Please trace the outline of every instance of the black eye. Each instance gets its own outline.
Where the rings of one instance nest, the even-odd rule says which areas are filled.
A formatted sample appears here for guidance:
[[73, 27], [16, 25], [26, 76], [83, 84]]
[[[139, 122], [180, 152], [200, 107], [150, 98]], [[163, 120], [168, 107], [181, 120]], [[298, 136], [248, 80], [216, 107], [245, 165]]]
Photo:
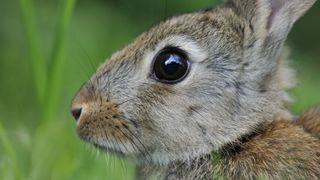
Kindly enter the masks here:
[[177, 48], [171, 47], [169, 47], [164, 49], [155, 57], [153, 67], [154, 75], [156, 78], [158, 80], [165, 83], [176, 83], [182, 80], [186, 76], [189, 71], [189, 68], [190, 64], [187, 58], [187, 57], [183, 51]]

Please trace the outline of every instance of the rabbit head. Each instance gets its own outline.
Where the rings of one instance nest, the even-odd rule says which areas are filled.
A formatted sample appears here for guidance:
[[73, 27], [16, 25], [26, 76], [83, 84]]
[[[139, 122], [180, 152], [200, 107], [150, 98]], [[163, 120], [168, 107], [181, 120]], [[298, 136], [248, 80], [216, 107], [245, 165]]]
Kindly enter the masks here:
[[289, 116], [287, 105], [290, 99], [285, 91], [293, 85], [291, 70], [283, 59], [283, 45], [288, 34], [295, 21], [311, 7], [315, 0], [230, 0], [218, 7], [173, 17], [158, 24], [138, 37], [134, 42], [115, 54], [101, 66], [88, 82], [83, 85], [73, 101], [72, 112], [77, 120], [77, 129], [80, 137], [102, 149], [136, 159], [140, 162], [149, 162], [164, 164], [171, 161], [189, 159], [199, 155], [208, 153], [236, 140], [241, 136], [251, 131], [261, 123], [279, 117]]

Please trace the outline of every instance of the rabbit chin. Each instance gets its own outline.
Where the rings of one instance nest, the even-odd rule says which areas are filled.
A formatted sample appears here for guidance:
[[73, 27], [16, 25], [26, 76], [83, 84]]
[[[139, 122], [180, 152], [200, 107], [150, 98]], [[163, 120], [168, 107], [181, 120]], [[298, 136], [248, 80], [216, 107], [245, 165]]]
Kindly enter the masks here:
[[96, 148], [102, 151], [113, 154], [119, 156], [126, 156], [130, 155], [131, 156], [135, 154], [138, 154], [136, 148], [128, 141], [121, 141], [121, 142], [114, 140], [107, 140], [100, 138], [85, 138], [81, 137], [82, 139], [83, 140], [91, 144]]
[[120, 157], [126, 157], [131, 159], [137, 164], [149, 164], [166, 165], [172, 162], [178, 161], [187, 162], [192, 160], [197, 157], [204, 155], [210, 154], [214, 149], [210, 146], [204, 144], [204, 145], [200, 147], [190, 148], [184, 152], [170, 152], [166, 150], [156, 150], [153, 152], [142, 152], [141, 149], [137, 150], [130, 142], [116, 142], [108, 140], [98, 139], [94, 140], [93, 139], [89, 140], [85, 140], [92, 144], [98, 149], [104, 152], [113, 154]]

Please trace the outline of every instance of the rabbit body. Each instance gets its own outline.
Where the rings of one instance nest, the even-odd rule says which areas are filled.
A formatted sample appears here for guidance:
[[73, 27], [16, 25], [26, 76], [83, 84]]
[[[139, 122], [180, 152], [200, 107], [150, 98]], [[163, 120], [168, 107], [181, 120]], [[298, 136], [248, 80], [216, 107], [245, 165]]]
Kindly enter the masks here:
[[[285, 120], [281, 120], [268, 123], [262, 124], [260, 128], [250, 134], [243, 137], [236, 142], [227, 145], [216, 152], [198, 157], [184, 162], [174, 162], [166, 166], [161, 167], [157, 166], [143, 165], [139, 167], [137, 179], [258, 179], [319, 179], [320, 175], [320, 146], [319, 139], [312, 134], [306, 133], [302, 127], [290, 121]], [[320, 126], [320, 121], [317, 121], [317, 125], [318, 129]], [[307, 120], [302, 117], [298, 121]], [[315, 116], [319, 119], [320, 113]]]

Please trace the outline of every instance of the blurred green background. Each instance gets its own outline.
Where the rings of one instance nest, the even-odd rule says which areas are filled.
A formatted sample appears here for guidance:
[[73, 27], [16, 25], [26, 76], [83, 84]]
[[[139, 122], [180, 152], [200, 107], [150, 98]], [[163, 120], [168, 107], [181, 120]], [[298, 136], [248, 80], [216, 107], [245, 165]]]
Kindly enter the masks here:
[[[73, 96], [83, 82], [85, 82], [100, 64], [115, 51], [120, 49], [130, 42], [138, 35], [160, 20], [172, 15], [212, 6], [218, 2], [214, 0], [121, 0], [7, 0], [0, 0], [0, 179], [28, 179], [32, 180], [55, 179], [84, 179], [132, 179], [134, 172], [133, 165], [126, 160], [101, 154], [91, 146], [80, 141], [76, 134], [74, 121], [69, 112], [69, 107]], [[311, 106], [320, 102], [320, 3], [318, 2], [308, 14], [297, 23], [289, 37], [288, 43], [292, 49], [292, 65], [297, 69], [298, 84], [296, 88], [292, 90], [292, 94], [296, 101], [291, 108], [293, 112], [298, 113]]]

